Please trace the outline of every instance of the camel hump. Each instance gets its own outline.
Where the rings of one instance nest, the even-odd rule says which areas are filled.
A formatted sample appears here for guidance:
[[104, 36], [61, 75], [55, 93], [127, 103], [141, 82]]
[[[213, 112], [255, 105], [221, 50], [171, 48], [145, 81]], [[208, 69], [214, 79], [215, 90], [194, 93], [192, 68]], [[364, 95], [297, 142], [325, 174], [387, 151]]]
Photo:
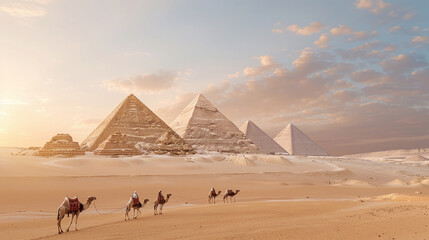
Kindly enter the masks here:
[[228, 189], [227, 192], [228, 195], [230, 195], [234, 193], [232, 189]]

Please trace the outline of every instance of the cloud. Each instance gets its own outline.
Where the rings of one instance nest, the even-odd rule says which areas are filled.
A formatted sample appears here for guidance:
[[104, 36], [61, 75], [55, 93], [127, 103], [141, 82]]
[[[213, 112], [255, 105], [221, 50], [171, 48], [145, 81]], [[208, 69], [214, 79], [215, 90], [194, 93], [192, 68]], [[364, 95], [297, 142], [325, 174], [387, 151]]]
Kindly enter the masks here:
[[16, 17], [38, 17], [45, 16], [47, 13], [46, 9], [46, 5], [52, 1], [50, 0], [15, 0], [11, 1], [6, 1], [2, 3], [0, 3], [0, 11], [1, 11], [5, 12], [11, 16]]
[[315, 45], [319, 48], [327, 48], [329, 47], [328, 43], [330, 39], [327, 33], [324, 33], [320, 35], [319, 39], [314, 42]]
[[356, 4], [356, 8], [360, 9], [364, 9], [370, 11], [375, 14], [377, 14], [386, 9], [387, 8], [391, 7], [391, 4], [384, 2], [381, 0], [357, 0], [355, 6]]
[[394, 33], [392, 32], [397, 32], [402, 30], [402, 27], [400, 26], [393, 26], [395, 27], [391, 27], [389, 30], [389, 32]]
[[351, 78], [356, 82], [367, 84], [373, 84], [380, 83], [382, 80], [383, 82], [383, 74], [379, 72], [375, 71], [371, 69], [367, 69], [358, 71], [352, 73]]
[[26, 105], [29, 103], [25, 101], [20, 99], [1, 99], [0, 101], [0, 105]]
[[309, 25], [304, 27], [301, 27], [295, 24], [293, 25], [288, 26], [286, 29], [299, 35], [303, 35], [306, 36], [318, 33], [323, 30], [326, 26], [322, 23], [318, 22], [313, 22]]
[[412, 12], [408, 13], [407, 13], [403, 15], [402, 19], [407, 20], [413, 18], [416, 14]]
[[416, 36], [412, 39], [412, 43], [429, 43], [429, 38], [426, 36]]
[[370, 32], [360, 31], [355, 31], [350, 27], [345, 25], [341, 25], [341, 23], [338, 27], [334, 28], [333, 27], [330, 31], [333, 36], [339, 36], [343, 35], [348, 36], [353, 36], [347, 39], [350, 41], [364, 40], [374, 36], [378, 36], [378, 32], [374, 30], [369, 33]]
[[[236, 81], [225, 81], [220, 84], [209, 86], [201, 91], [221, 111], [238, 125], [249, 119], [257, 121], [268, 134], [275, 136], [288, 122], [293, 122], [329, 152], [333, 154], [342, 154], [360, 151], [371, 151], [396, 148], [421, 147], [427, 142], [429, 134], [429, 110], [427, 104], [429, 100], [429, 68], [423, 68], [426, 64], [423, 58], [412, 54], [400, 55], [376, 63], [369, 68], [355, 71], [361, 66], [353, 63], [339, 62], [336, 58], [321, 52], [315, 52], [310, 49], [304, 49], [297, 58], [293, 60], [293, 65], [290, 69], [274, 60], [270, 55], [259, 57], [259, 66], [246, 68], [242, 72], [252, 69], [250, 74], [240, 76], [246, 82]], [[177, 101], [164, 108], [157, 111], [163, 119], [172, 121], [197, 93], [186, 93], [178, 96]], [[374, 41], [355, 47], [360, 51], [371, 51], [375, 48], [385, 48], [387, 44]]]
[[272, 61], [272, 56], [271, 56], [265, 55], [267, 56], [262, 56], [255, 58], [260, 60], [261, 66], [257, 67], [246, 67], [243, 71], [243, 76], [245, 76], [256, 77], [266, 73], [275, 69], [279, 66], [278, 65]]
[[233, 74], [229, 74], [228, 77], [232, 79], [237, 78], [241, 77], [240, 76], [240, 72], [238, 71]]
[[349, 60], [356, 59], [375, 60], [384, 58], [388, 57], [386, 52], [391, 52], [395, 50], [396, 46], [395, 45], [383, 43], [378, 40], [374, 41], [368, 42], [355, 47], [351, 49], [344, 50], [344, 49], [337, 50], [337, 51], [342, 58], [345, 59]]
[[395, 5], [387, 3], [382, 0], [358, 0], [355, 4], [357, 9], [361, 9], [366, 10], [376, 15], [379, 19], [378, 23], [389, 23], [393, 20], [408, 20], [414, 17], [416, 14], [406, 9], [406, 7], [396, 4]]
[[418, 68], [427, 66], [428, 65], [426, 61], [423, 57], [415, 55], [409, 55], [401, 54], [396, 56], [395, 56], [388, 60], [383, 60], [380, 64], [386, 72], [390, 73], [394, 73], [399, 75], [409, 73]]
[[144, 74], [136, 76], [124, 78], [125, 79], [116, 79], [104, 81], [104, 85], [110, 90], [116, 90], [128, 93], [137, 93], [141, 92], [146, 93], [160, 93], [170, 89], [179, 77], [179, 74], [175, 74], [170, 72], [165, 71], [161, 71], [155, 74]]
[[272, 32], [277, 33], [283, 33], [283, 30], [279, 28], [274, 28], [273, 27]]

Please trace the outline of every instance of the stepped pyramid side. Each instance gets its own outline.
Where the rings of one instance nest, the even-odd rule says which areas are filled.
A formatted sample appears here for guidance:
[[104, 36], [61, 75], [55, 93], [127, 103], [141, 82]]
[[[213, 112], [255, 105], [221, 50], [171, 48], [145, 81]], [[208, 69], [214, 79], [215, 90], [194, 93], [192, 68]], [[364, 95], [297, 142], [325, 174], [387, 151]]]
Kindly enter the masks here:
[[37, 151], [36, 155], [41, 156], [48, 157], [52, 156], [59, 155], [70, 157], [78, 155], [83, 155], [86, 153], [81, 148], [77, 142], [73, 142], [73, 141], [72, 137], [68, 134], [57, 134], [56, 136], [52, 137], [52, 139], [44, 145], [44, 147]]
[[284, 154], [288, 154], [288, 152], [284, 149], [253, 122], [251, 121], [247, 121], [240, 129], [245, 135], [248, 138], [256, 145], [261, 153], [270, 154], [274, 154], [279, 153]]
[[277, 143], [292, 155], [319, 156], [328, 156], [329, 154], [324, 150], [305, 134], [293, 124], [288, 124], [274, 139]]
[[200, 94], [195, 98], [194, 98], [182, 112], [170, 125], [172, 129], [176, 131], [184, 140], [196, 150], [205, 151], [213, 151], [229, 153], [254, 153], [258, 152], [257, 147], [248, 139], [244, 135], [239, 129], [210, 103], [204, 95]]
[[132, 142], [128, 142], [125, 135], [123, 135], [119, 132], [115, 132], [115, 133], [111, 135], [103, 142], [102, 142], [94, 152], [94, 154], [99, 155], [117, 156], [121, 156], [125, 155], [127, 156], [140, 155], [143, 153], [137, 149]]
[[[110, 136], [116, 132], [124, 134], [127, 142], [131, 143], [144, 153], [165, 154], [184, 154], [193, 153], [193, 149], [163, 121], [137, 98], [131, 94], [115, 108], [101, 124], [82, 142], [82, 146], [87, 150], [93, 151]], [[167, 144], [163, 140], [167, 135], [170, 139]]]

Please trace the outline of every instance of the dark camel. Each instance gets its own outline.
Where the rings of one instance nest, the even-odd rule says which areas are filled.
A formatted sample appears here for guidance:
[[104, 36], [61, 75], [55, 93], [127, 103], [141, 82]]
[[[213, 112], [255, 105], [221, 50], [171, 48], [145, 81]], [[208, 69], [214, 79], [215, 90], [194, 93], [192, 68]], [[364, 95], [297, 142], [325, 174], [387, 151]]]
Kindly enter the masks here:
[[162, 209], [164, 204], [168, 202], [170, 197], [171, 197], [172, 194], [167, 194], [167, 196], [165, 200], [163, 196], [162, 197], [158, 197], [158, 198], [154, 203], [154, 215], [158, 215], [158, 212], [157, 209], [159, 205], [159, 214], [162, 215]]
[[228, 197], [230, 198], [230, 202], [232, 202], [233, 199], [235, 204], [236, 201], [235, 199], [235, 195], [237, 195], [240, 190], [236, 190], [236, 192], [234, 192], [231, 190], [226, 190], [223, 197], [223, 201], [226, 203], [228, 203]]

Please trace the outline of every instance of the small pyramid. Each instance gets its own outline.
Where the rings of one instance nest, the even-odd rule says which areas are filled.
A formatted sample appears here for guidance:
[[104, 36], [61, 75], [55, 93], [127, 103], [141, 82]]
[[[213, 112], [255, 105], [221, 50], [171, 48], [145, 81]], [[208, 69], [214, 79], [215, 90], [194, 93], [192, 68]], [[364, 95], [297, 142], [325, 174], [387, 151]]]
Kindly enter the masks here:
[[288, 154], [288, 152], [284, 149], [253, 122], [251, 121], [246, 121], [248, 122], [244, 123], [240, 129], [245, 135], [248, 138], [256, 145], [261, 153], [270, 154]]
[[47, 157], [54, 156], [63, 156], [70, 157], [78, 155], [85, 155], [85, 153], [81, 148], [77, 142], [73, 142], [73, 141], [72, 137], [68, 134], [57, 134], [56, 136], [52, 137], [52, 139], [44, 145], [44, 147], [39, 150], [35, 155]]
[[196, 150], [205, 151], [213, 151], [229, 153], [254, 153], [259, 152], [257, 148], [250, 140], [246, 138], [242, 132], [215, 107], [210, 103], [206, 97], [199, 93], [188, 105], [170, 125], [172, 129]]
[[[182, 154], [193, 153], [193, 149], [186, 144], [183, 139], [178, 136], [172, 129], [135, 96], [131, 94], [117, 106], [114, 110], [81, 144], [84, 149], [92, 151], [98, 148], [100, 144], [108, 139], [108, 137], [117, 132], [125, 135], [124, 141], [131, 143], [144, 153], [165, 154]], [[174, 136], [173, 140], [165, 144], [160, 143], [165, 137], [166, 132], [170, 136]]]
[[325, 151], [293, 124], [288, 124], [274, 139], [275, 141], [292, 155], [316, 156], [328, 156], [329, 154]]

